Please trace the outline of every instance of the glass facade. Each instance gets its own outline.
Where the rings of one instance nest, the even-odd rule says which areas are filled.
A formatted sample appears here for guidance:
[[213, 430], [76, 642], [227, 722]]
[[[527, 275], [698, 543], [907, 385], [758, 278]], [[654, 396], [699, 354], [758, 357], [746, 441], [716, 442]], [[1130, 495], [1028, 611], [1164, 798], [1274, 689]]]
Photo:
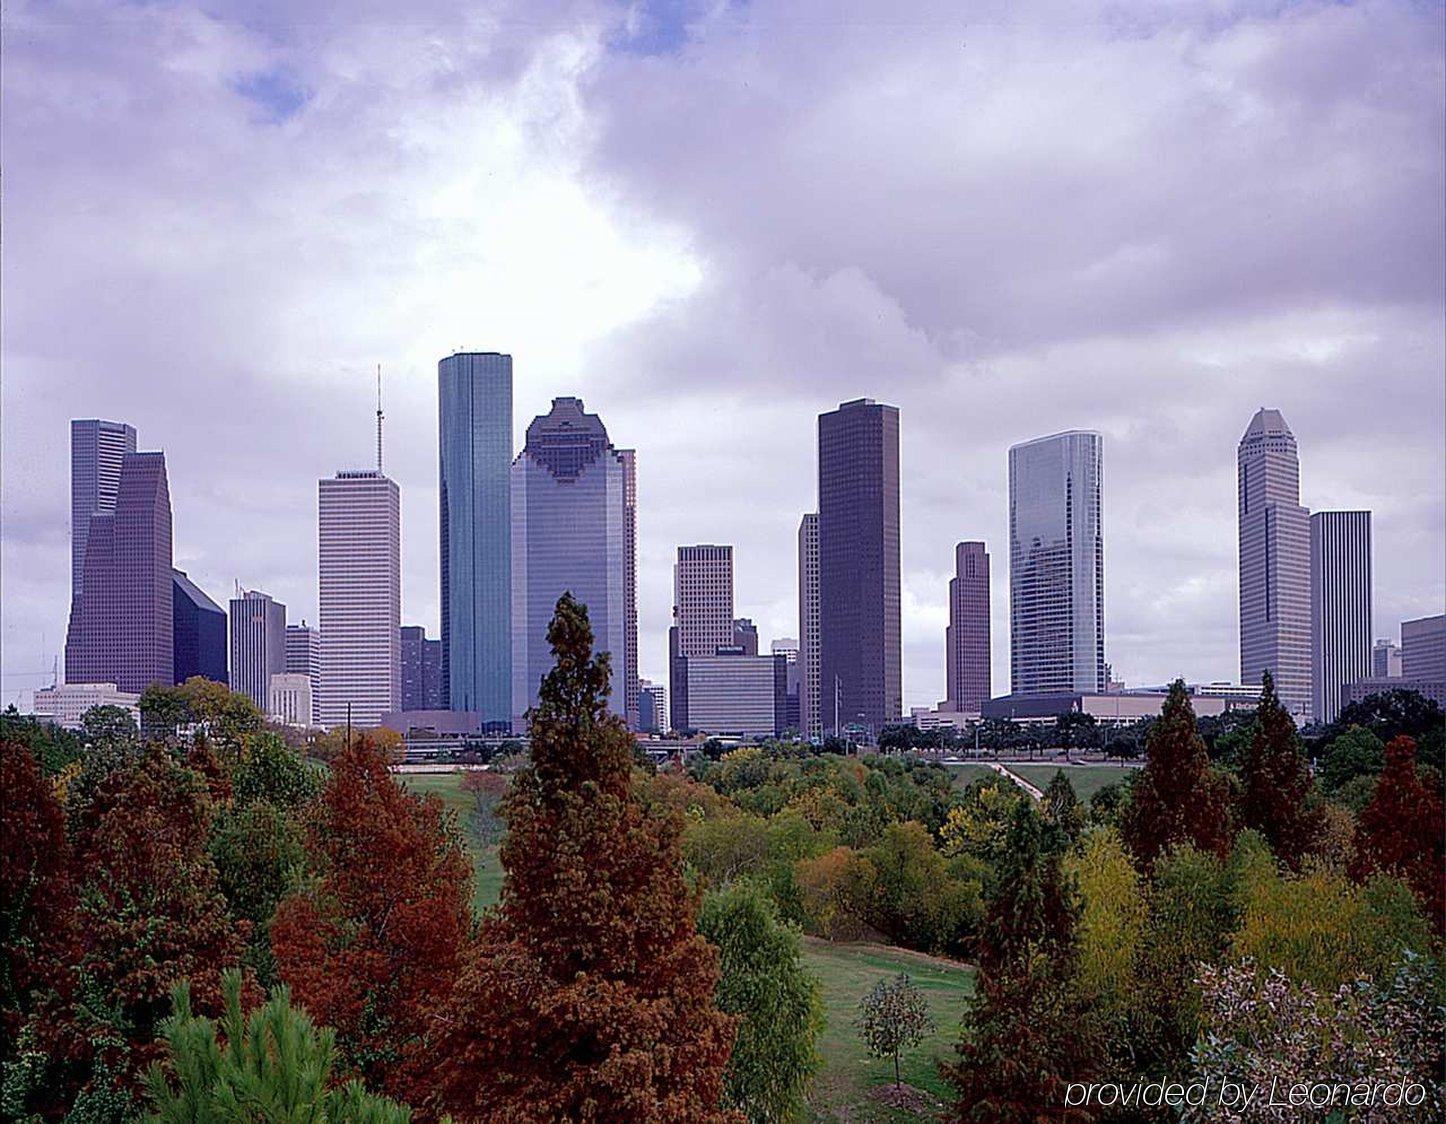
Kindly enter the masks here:
[[118, 490], [121, 464], [124, 454], [136, 452], [136, 430], [128, 424], [100, 419], [77, 419], [71, 421], [72, 555], [72, 597], [81, 592], [85, 552], [91, 515], [114, 513]]
[[443, 706], [476, 713], [483, 729], [507, 729], [511, 712], [511, 556], [512, 358], [500, 353], [459, 353], [439, 361], [441, 668]]
[[1103, 692], [1107, 681], [1105, 661], [1102, 502], [1102, 437], [1095, 432], [1071, 431], [1015, 445], [1009, 452], [1011, 660], [1011, 691], [1028, 695]]
[[228, 683], [227, 626], [227, 613], [188, 578], [185, 572], [177, 570], [173, 572], [173, 629], [174, 679], [177, 684], [197, 675], [222, 684]]

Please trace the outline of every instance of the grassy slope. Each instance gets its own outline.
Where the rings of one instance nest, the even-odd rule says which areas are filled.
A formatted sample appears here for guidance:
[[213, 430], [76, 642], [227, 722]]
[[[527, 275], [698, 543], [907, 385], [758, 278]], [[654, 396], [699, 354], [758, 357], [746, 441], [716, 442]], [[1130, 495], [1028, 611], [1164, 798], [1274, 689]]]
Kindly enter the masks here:
[[976, 780], [999, 775], [985, 765], [972, 764], [946, 765], [952, 776], [954, 789], [963, 790]]
[[[1080, 766], [1062, 766], [1064, 772], [1074, 788], [1077, 798], [1086, 803], [1094, 793], [1106, 785], [1124, 780], [1129, 776], [1128, 770], [1119, 766], [1107, 765], [1084, 765]], [[1043, 791], [1061, 766], [1052, 764], [1018, 764], [1011, 762], [1006, 767]]]

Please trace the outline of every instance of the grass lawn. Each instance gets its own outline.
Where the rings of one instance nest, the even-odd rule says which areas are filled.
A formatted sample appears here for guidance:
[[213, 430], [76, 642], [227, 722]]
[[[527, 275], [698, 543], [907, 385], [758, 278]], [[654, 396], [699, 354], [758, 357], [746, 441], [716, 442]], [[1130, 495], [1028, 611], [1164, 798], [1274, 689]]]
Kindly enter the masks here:
[[901, 1121], [919, 1119], [909, 1113], [890, 1109], [869, 1098], [870, 1089], [893, 1082], [892, 1061], [870, 1057], [853, 1023], [859, 1001], [877, 980], [905, 971], [928, 999], [935, 1022], [935, 1033], [901, 1059], [903, 1080], [947, 1104], [951, 1094], [937, 1072], [936, 1060], [951, 1057], [966, 999], [973, 991], [973, 970], [900, 950], [891, 950], [872, 945], [833, 944], [810, 938], [805, 943], [805, 962], [821, 978], [827, 1023], [817, 1043], [825, 1063], [814, 1081], [809, 1100], [813, 1120], [825, 1122]]
[[480, 846], [471, 829], [472, 798], [461, 789], [461, 772], [431, 774], [400, 774], [399, 778], [409, 789], [420, 794], [436, 794], [455, 816], [458, 828], [462, 832], [474, 870], [474, 890], [472, 903], [473, 913], [479, 913], [496, 903], [500, 895], [502, 873], [495, 845]]
[[1080, 800], [1087, 803], [1093, 794], [1106, 785], [1122, 781], [1130, 775], [1130, 769], [1112, 765], [1017, 764], [1010, 761], [1006, 767], [1043, 791], [1057, 772], [1062, 768]]
[[969, 763], [967, 764], [953, 764], [945, 766], [952, 775], [954, 789], [962, 790], [966, 788], [976, 780], [999, 775], [985, 765]]

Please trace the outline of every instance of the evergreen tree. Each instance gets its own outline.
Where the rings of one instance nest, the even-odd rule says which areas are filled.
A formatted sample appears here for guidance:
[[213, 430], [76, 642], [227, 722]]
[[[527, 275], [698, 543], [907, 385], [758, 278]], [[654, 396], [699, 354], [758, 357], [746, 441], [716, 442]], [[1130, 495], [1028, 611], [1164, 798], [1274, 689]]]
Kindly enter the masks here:
[[1416, 762], [1416, 746], [1410, 737], [1397, 737], [1386, 748], [1386, 764], [1376, 786], [1375, 795], [1359, 817], [1352, 875], [1362, 879], [1377, 871], [1398, 875], [1410, 886], [1439, 935], [1446, 931], [1446, 814], [1438, 785], [1427, 782]]
[[1270, 672], [1263, 674], [1261, 695], [1249, 744], [1240, 756], [1239, 767], [1242, 785], [1238, 812], [1243, 827], [1261, 832], [1277, 856], [1293, 870], [1298, 870], [1304, 856], [1315, 847], [1321, 830], [1322, 816], [1310, 803], [1315, 787], [1302, 751], [1295, 722], [1278, 699]]
[[610, 664], [606, 653], [594, 656], [586, 608], [565, 593], [547, 632], [556, 664], [541, 683], [538, 706], [530, 712], [532, 766], [517, 774], [503, 806], [509, 828], [499, 856], [506, 875], [498, 908], [483, 921], [479, 947], [462, 975], [435, 1054], [434, 1107], [465, 1121], [589, 1120], [686, 1121], [721, 1118], [718, 1106], [736, 1022], [713, 1005], [719, 975], [717, 951], [695, 930], [697, 897], [682, 877], [680, 816], [646, 808], [630, 793], [634, 741], [619, 718], [607, 711]]
[[1211, 770], [1205, 746], [1196, 729], [1196, 718], [1182, 679], [1172, 683], [1159, 720], [1153, 723], [1146, 740], [1146, 763], [1133, 782], [1130, 803], [1122, 819], [1123, 835], [1137, 858], [1148, 867], [1169, 847], [1185, 843], [1222, 858], [1228, 853], [1232, 836], [1227, 781]]
[[1058, 769], [1043, 793], [1041, 809], [1047, 823], [1062, 833], [1071, 842], [1077, 840], [1084, 828], [1086, 816], [1084, 808], [1079, 801], [1072, 784], [1062, 769]]

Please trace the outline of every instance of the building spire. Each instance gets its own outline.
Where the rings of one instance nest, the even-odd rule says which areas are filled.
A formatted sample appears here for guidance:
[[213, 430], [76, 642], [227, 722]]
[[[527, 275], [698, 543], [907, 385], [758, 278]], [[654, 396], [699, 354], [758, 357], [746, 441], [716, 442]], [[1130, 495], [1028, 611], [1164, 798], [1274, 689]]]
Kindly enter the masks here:
[[379, 475], [383, 473], [383, 428], [382, 389], [381, 365], [377, 364], [377, 407], [376, 414], [377, 436], [377, 471]]

